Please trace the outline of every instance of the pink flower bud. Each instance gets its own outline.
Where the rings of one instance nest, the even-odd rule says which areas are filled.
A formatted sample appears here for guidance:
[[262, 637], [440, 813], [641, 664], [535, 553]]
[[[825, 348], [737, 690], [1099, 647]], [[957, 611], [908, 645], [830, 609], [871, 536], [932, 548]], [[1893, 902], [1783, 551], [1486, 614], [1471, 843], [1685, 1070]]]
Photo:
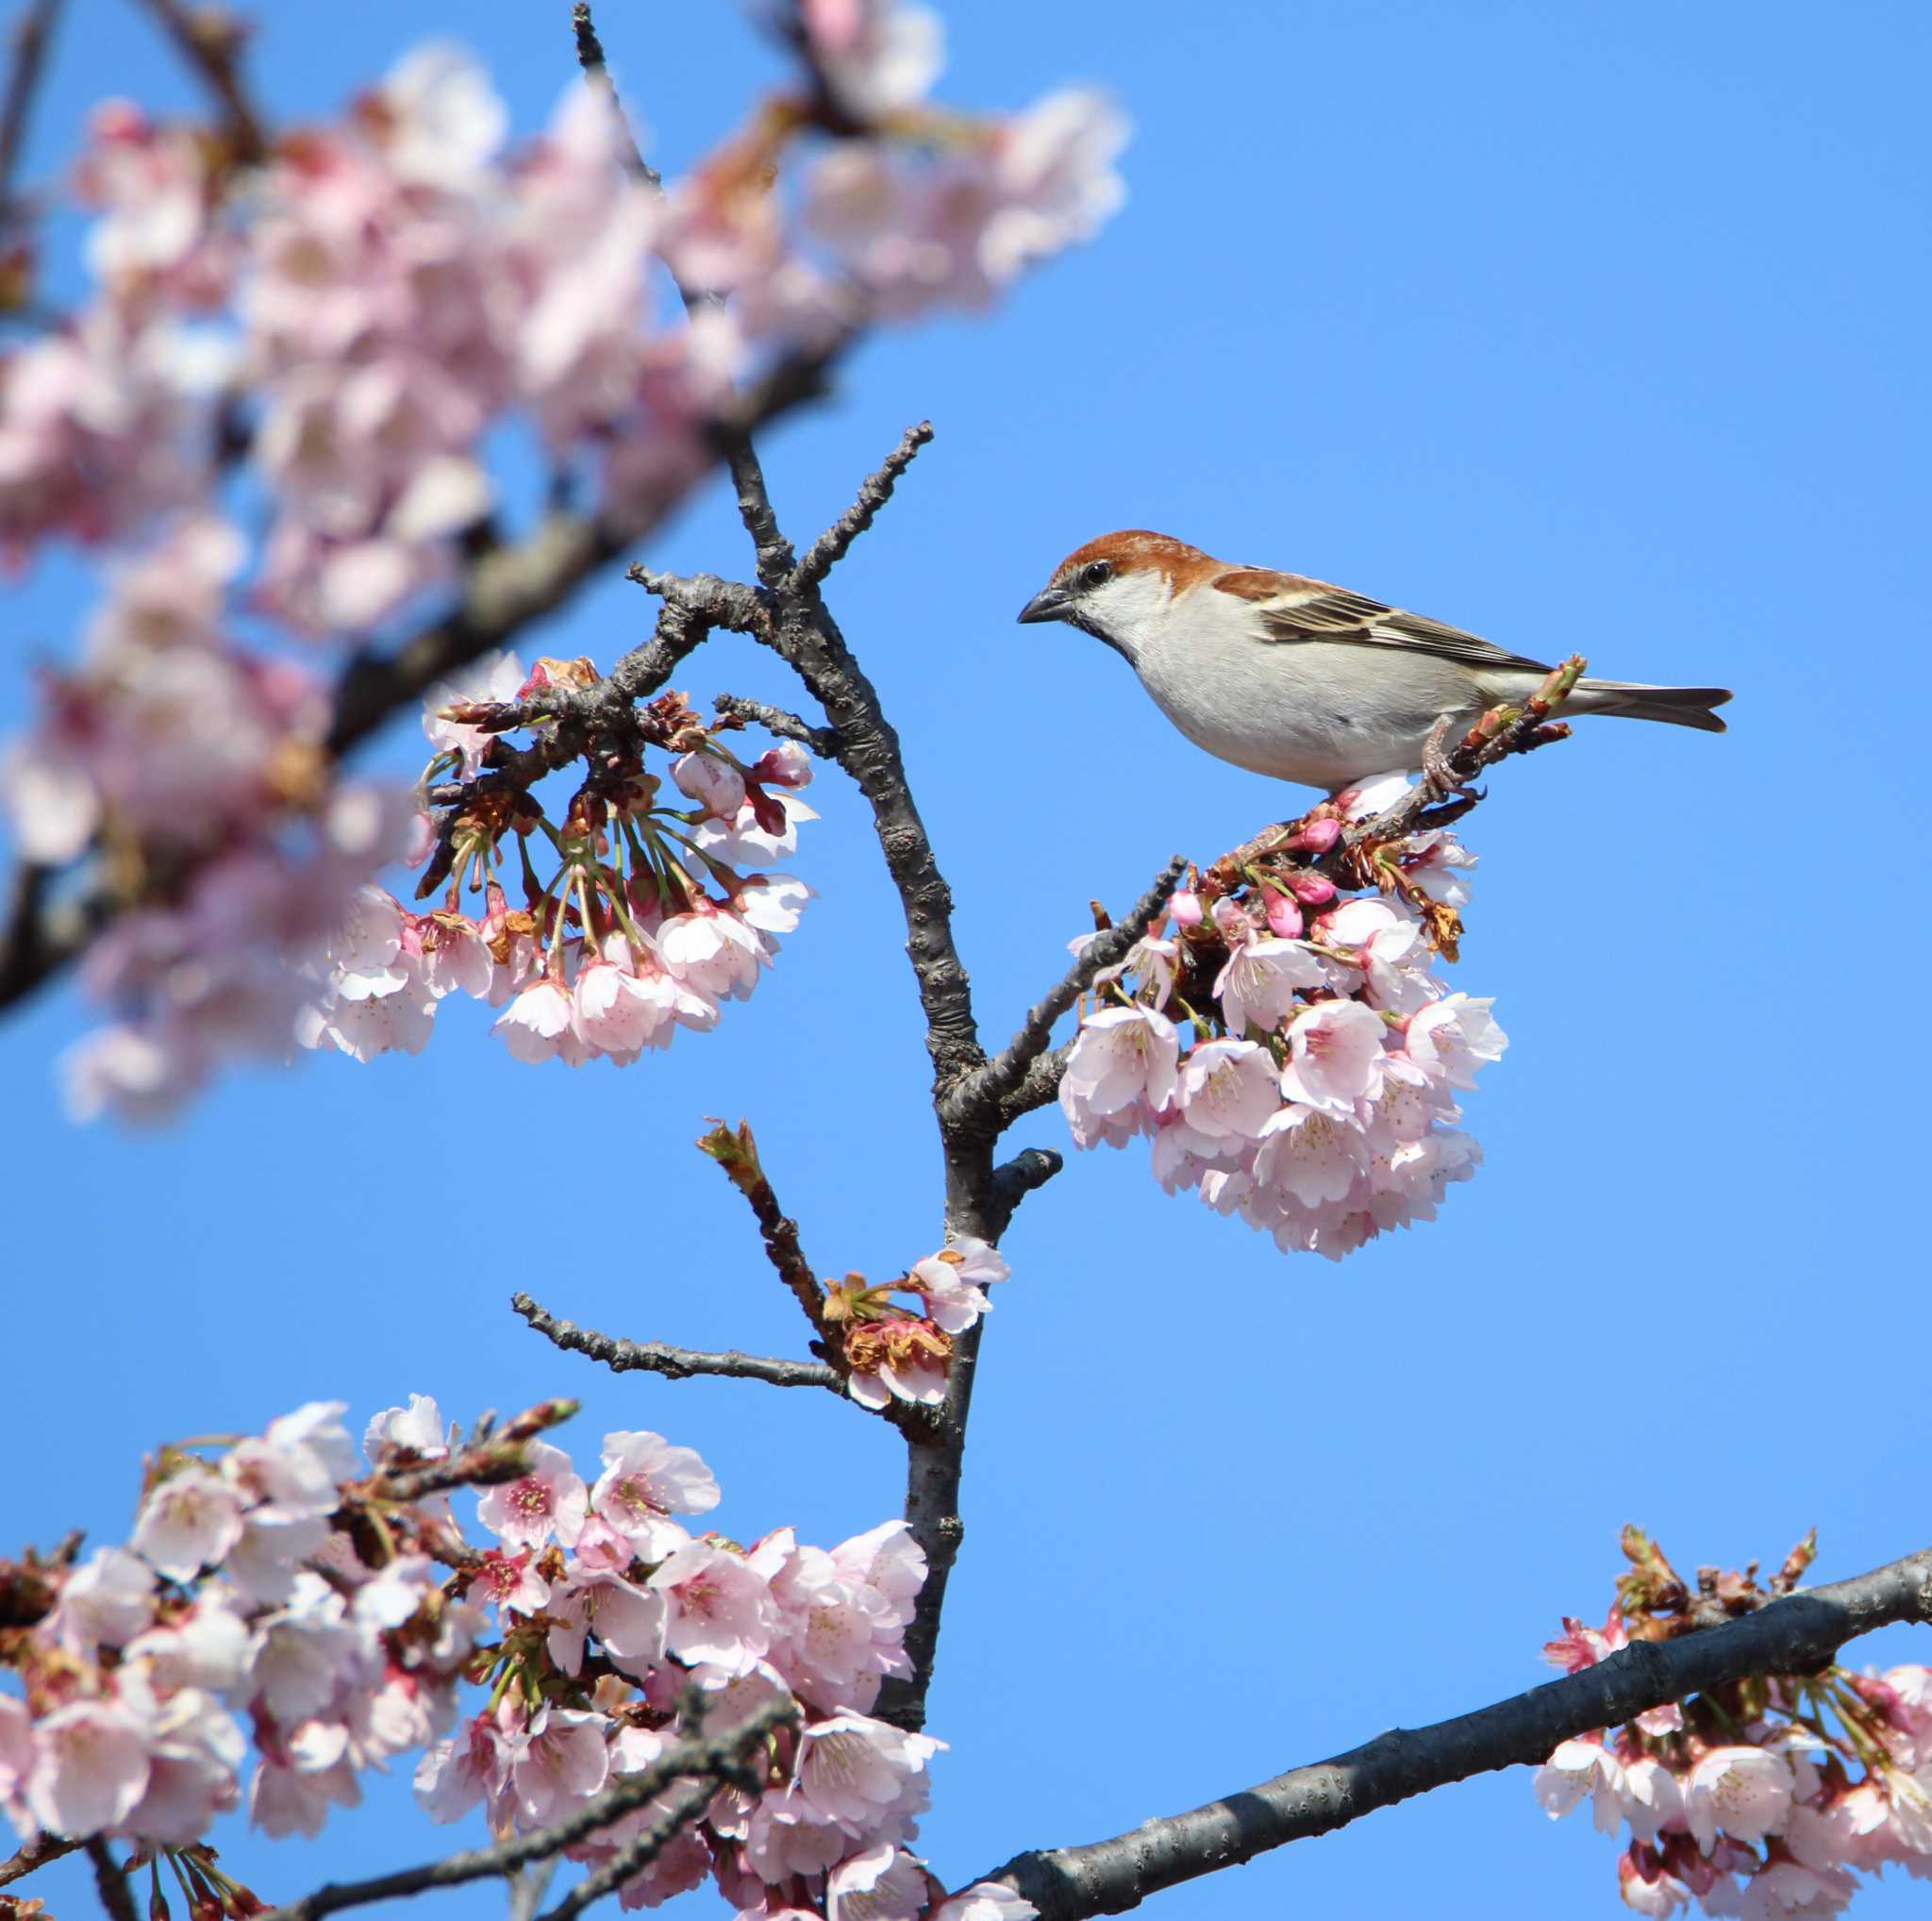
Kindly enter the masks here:
[[1169, 912], [1176, 926], [1183, 928], [1191, 928], [1199, 926], [1204, 918], [1203, 908], [1198, 894], [1191, 891], [1180, 891], [1170, 896]]
[[1341, 837], [1341, 822], [1334, 818], [1324, 818], [1310, 822], [1290, 840], [1288, 845], [1320, 854], [1325, 853], [1332, 849]]
[[1323, 877], [1310, 873], [1301, 873], [1289, 877], [1288, 885], [1295, 899], [1307, 907], [1320, 907], [1334, 899], [1337, 891], [1333, 884]]
[[1288, 940], [1299, 938], [1304, 930], [1304, 920], [1300, 910], [1291, 896], [1267, 890], [1266, 894], [1266, 919], [1270, 932], [1277, 938]]

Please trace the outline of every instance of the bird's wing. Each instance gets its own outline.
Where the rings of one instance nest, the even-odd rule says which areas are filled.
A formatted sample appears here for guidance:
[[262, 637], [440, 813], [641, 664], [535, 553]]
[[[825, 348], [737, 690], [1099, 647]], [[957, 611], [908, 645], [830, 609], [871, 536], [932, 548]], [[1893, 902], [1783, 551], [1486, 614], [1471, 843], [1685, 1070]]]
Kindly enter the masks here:
[[1544, 663], [1509, 652], [1467, 631], [1307, 577], [1259, 569], [1240, 569], [1215, 577], [1213, 589], [1254, 603], [1265, 641], [1272, 643], [1316, 642], [1393, 647], [1429, 654], [1474, 668], [1505, 668], [1540, 673], [1548, 671]]

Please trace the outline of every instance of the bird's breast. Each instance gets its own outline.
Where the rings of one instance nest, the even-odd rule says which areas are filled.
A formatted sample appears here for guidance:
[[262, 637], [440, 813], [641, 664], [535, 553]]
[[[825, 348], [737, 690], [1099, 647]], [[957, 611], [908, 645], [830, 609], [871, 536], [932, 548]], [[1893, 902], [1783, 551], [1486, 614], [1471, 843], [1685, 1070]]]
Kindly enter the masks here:
[[1136, 637], [1135, 665], [1150, 695], [1181, 731], [1208, 753], [1257, 773], [1333, 789], [1365, 774], [1416, 766], [1430, 725], [1443, 711], [1459, 711], [1469, 704], [1470, 677], [1432, 657], [1382, 648], [1317, 642], [1278, 642], [1261, 638], [1245, 608], [1232, 620], [1222, 608], [1189, 606], [1208, 596], [1193, 594], [1173, 603], [1168, 620]]

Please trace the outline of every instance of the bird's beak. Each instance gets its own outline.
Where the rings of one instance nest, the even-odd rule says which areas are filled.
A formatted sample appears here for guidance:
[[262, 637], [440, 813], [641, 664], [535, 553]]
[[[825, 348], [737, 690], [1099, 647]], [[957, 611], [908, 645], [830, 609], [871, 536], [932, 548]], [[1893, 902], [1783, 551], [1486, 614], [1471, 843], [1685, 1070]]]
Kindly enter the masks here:
[[1034, 624], [1065, 619], [1072, 598], [1064, 590], [1050, 586], [1035, 596], [1024, 606], [1017, 617], [1019, 624]]

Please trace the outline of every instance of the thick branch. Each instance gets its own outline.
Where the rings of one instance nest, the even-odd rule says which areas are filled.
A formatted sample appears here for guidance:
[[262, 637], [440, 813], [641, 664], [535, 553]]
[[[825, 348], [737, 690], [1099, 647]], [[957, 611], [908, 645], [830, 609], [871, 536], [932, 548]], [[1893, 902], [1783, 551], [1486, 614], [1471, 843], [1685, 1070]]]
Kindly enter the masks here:
[[1155, 1893], [1248, 1860], [1287, 1842], [1332, 1830], [1371, 1812], [1477, 1773], [1542, 1762], [1563, 1739], [1623, 1723], [1651, 1708], [1750, 1676], [1811, 1674], [1829, 1664], [1843, 1643], [1894, 1622], [1932, 1620], [1932, 1548], [1854, 1579], [1791, 1595], [1721, 1626], [1658, 1643], [1636, 1642], [1594, 1666], [1463, 1716], [1414, 1730], [1392, 1729], [1348, 1752], [1301, 1768], [1185, 1813], [1148, 1821], [1127, 1834], [1079, 1846], [1021, 1854], [991, 1877], [1014, 1888], [1039, 1909], [1043, 1921], [1073, 1921], [1129, 1910]]
[[941, 1102], [941, 1119], [948, 1126], [960, 1129], [983, 1127], [997, 1117], [1003, 1100], [1017, 1087], [1034, 1062], [1046, 1051], [1054, 1024], [1091, 987], [1099, 973], [1119, 963], [1161, 912], [1187, 868], [1186, 858], [1176, 855], [1124, 918], [1093, 936], [1059, 980], [1030, 1011], [1008, 1044], [986, 1065], [961, 1081]]
[[487, 1848], [465, 1851], [442, 1861], [357, 1882], [327, 1884], [298, 1902], [272, 1912], [272, 1921], [318, 1921], [321, 1916], [382, 1900], [509, 1874], [527, 1863], [547, 1859], [648, 1802], [686, 1777], [710, 1782], [738, 1780], [747, 1758], [777, 1726], [797, 1719], [797, 1706], [788, 1699], [767, 1705], [727, 1732], [680, 1741], [644, 1770], [624, 1775], [555, 1824]]
[[844, 1397], [844, 1378], [823, 1362], [762, 1357], [731, 1350], [712, 1352], [687, 1349], [655, 1342], [641, 1344], [605, 1335], [554, 1316], [525, 1292], [511, 1295], [512, 1310], [559, 1348], [581, 1353], [617, 1371], [650, 1371], [673, 1379], [709, 1376], [758, 1380], [779, 1387], [821, 1387]]
[[848, 551], [856, 539], [869, 528], [881, 507], [889, 500], [898, 478], [911, 463], [920, 449], [931, 441], [934, 432], [928, 420], [907, 428], [899, 444], [861, 484], [854, 503], [814, 542], [785, 584], [786, 592], [796, 593], [823, 579]]
[[998, 1128], [1002, 1132], [1025, 1114], [1054, 1104], [1073, 1048], [1073, 1042], [1069, 1041], [1036, 1060], [1000, 1103]]
[[1003, 1233], [1012, 1214], [1025, 1195], [1044, 1185], [1063, 1169], [1064, 1158], [1056, 1150], [1028, 1147], [993, 1170], [992, 1178], [993, 1196], [998, 1211], [998, 1228]]

